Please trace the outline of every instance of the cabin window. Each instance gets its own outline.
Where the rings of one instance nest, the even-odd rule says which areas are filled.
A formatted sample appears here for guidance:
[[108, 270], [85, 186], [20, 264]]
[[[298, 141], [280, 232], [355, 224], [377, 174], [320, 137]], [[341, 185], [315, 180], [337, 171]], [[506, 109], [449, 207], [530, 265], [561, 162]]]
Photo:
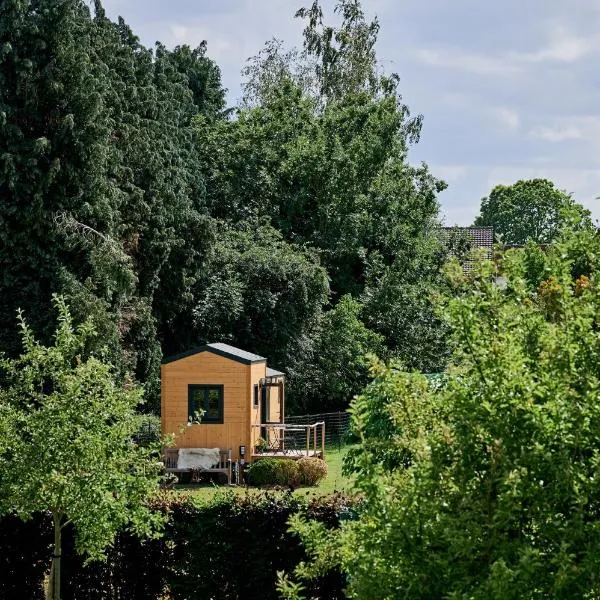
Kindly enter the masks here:
[[188, 385], [188, 421], [195, 421], [199, 413], [200, 415], [200, 424], [222, 424], [224, 411], [223, 393], [224, 385]]
[[253, 404], [254, 408], [258, 408], [259, 404], [259, 387], [258, 385], [254, 385], [254, 391]]

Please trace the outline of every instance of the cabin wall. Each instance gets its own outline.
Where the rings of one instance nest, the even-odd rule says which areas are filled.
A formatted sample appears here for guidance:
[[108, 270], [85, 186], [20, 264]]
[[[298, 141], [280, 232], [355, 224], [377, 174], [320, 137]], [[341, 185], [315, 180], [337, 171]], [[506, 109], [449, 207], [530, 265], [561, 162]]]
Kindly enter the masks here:
[[260, 427], [256, 427], [261, 424], [260, 393], [256, 407], [254, 404], [254, 386], [259, 384], [260, 380], [266, 377], [266, 363], [262, 364], [259, 363], [251, 365], [250, 397], [249, 410], [251, 427], [247, 447], [247, 458], [249, 461], [257, 443], [260, 438]]
[[[161, 421], [163, 433], [175, 435], [175, 446], [185, 448], [206, 448], [215, 447], [231, 449], [233, 459], [239, 459], [239, 445], [246, 445], [248, 457], [252, 442], [250, 424], [252, 417], [253, 382], [265, 376], [266, 363], [247, 365], [210, 352], [202, 352], [165, 364], [161, 365]], [[223, 399], [224, 415], [223, 424], [188, 424], [188, 385], [224, 385]]]

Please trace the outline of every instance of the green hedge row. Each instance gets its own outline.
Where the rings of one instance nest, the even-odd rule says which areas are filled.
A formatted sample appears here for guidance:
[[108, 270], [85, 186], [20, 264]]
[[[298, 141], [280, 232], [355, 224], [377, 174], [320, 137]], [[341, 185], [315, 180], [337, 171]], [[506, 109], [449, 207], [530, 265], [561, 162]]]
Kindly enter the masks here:
[[[74, 554], [72, 533], [65, 534], [63, 562], [63, 600], [143, 600], [151, 600], [168, 597], [174, 600], [205, 599], [223, 600], [230, 599], [278, 599], [275, 584], [277, 571], [290, 571], [306, 556], [297, 538], [288, 532], [287, 521], [292, 514], [299, 512], [335, 528], [352, 509], [350, 501], [346, 497], [338, 496], [310, 501], [287, 494], [270, 494], [238, 496], [226, 492], [208, 503], [200, 503], [191, 497], [165, 496], [155, 508], [170, 515], [163, 537], [158, 540], [142, 541], [125, 532], [119, 535], [105, 562], [84, 566], [82, 558]], [[0, 599], [43, 600], [41, 581], [50, 563], [52, 535], [49, 519], [42, 516], [26, 524], [10, 517], [0, 520]], [[333, 570], [319, 580], [308, 592], [309, 597], [335, 600], [343, 597], [344, 578], [338, 571]]]

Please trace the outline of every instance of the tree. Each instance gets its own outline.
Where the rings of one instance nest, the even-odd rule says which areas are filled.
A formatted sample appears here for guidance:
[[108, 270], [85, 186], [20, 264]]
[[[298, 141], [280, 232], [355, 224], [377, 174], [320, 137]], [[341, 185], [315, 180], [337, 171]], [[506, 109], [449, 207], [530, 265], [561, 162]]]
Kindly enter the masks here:
[[299, 408], [303, 413], [346, 410], [353, 397], [363, 389], [369, 378], [369, 364], [366, 357], [370, 354], [381, 356], [385, 353], [383, 337], [367, 328], [362, 320], [363, 306], [347, 294], [333, 307], [323, 314], [318, 326], [308, 360], [302, 371], [298, 373], [294, 386], [300, 391], [297, 393]]
[[[443, 336], [431, 309], [430, 292], [437, 285], [441, 263], [434, 232], [438, 222], [437, 195], [446, 185], [431, 174], [425, 164], [412, 166], [407, 159], [410, 145], [418, 141], [422, 118], [412, 115], [402, 100], [397, 75], [383, 75], [374, 52], [379, 26], [376, 19], [369, 21], [356, 0], [341, 0], [335, 4], [341, 23], [336, 28], [324, 23], [319, 1], [297, 14], [306, 24], [303, 49], [287, 51], [279, 41], [268, 42], [261, 53], [249, 61], [245, 74], [245, 98], [234, 119], [206, 128], [204, 119], [198, 121], [198, 150], [201, 154], [209, 208], [214, 217], [234, 223], [269, 221], [289, 243], [316, 249], [330, 279], [332, 306], [347, 294], [365, 306], [361, 319], [368, 328], [383, 336], [388, 349], [413, 366], [431, 369], [444, 363]], [[391, 297], [403, 299], [390, 305]], [[423, 346], [414, 352], [414, 343]]]
[[5, 352], [16, 355], [20, 340], [12, 316], [18, 306], [23, 307], [44, 342], [52, 336], [51, 293], [66, 295], [75, 316], [91, 314], [106, 340], [111, 362], [122, 374], [128, 371], [143, 383], [149, 402], [144, 409], [158, 410], [160, 342], [181, 313], [190, 314], [193, 307], [189, 291], [213, 241], [214, 223], [206, 213], [203, 178], [194, 145], [193, 117], [199, 112], [210, 122], [223, 117], [224, 98], [219, 69], [205, 54], [205, 44], [194, 50], [184, 46], [171, 52], [159, 43], [154, 51], [144, 47], [122, 19], [112, 23], [106, 16], [99, 0], [89, 3], [79, 0], [42, 0], [31, 2], [11, 0], [0, 5], [0, 265], [0, 337]]
[[158, 446], [140, 447], [132, 440], [138, 429], [138, 417], [135, 410], [141, 399], [141, 389], [131, 383], [119, 384], [110, 366], [98, 357], [87, 355], [86, 350], [94, 334], [90, 321], [75, 328], [64, 299], [54, 298], [59, 317], [53, 346], [42, 346], [20, 314], [19, 319], [24, 353], [16, 359], [3, 359], [0, 365], [0, 434], [0, 514], [14, 514], [23, 519], [30, 519], [36, 512], [47, 511], [51, 513], [54, 526], [54, 548], [52, 570], [53, 599], [60, 599], [61, 532], [69, 525], [75, 528], [77, 550], [92, 560], [102, 558], [104, 548], [112, 543], [118, 530], [126, 526], [141, 535], [152, 535], [161, 522], [160, 517], [149, 509], [146, 500], [156, 491], [161, 464], [158, 459]]
[[[11, 0], [0, 5], [0, 192], [0, 335], [5, 351], [14, 352], [19, 344], [13, 317], [18, 306], [24, 307], [41, 335], [51, 335], [51, 324], [47, 318], [51, 294], [59, 290], [65, 270], [82, 280], [111, 263], [112, 254], [104, 253], [99, 263], [100, 256], [80, 247], [66, 244], [62, 234], [53, 225], [53, 217], [60, 213], [74, 214], [77, 221], [109, 236], [115, 233], [113, 226], [117, 207], [122, 197], [111, 173], [116, 169], [118, 158], [110, 141], [112, 126], [106, 95], [110, 86], [109, 75], [98, 58], [93, 42], [93, 26], [88, 7], [79, 0], [27, 2]], [[119, 286], [109, 285], [109, 294]]]
[[521, 180], [510, 186], [498, 185], [493, 189], [488, 197], [484, 197], [481, 202], [480, 214], [475, 220], [475, 226], [492, 226], [505, 245], [524, 245], [529, 238], [537, 243], [546, 244], [552, 241], [566, 225], [591, 226], [591, 213], [573, 200], [570, 195], [555, 188], [553, 182], [543, 179], [533, 179], [531, 180]]
[[[191, 317], [181, 322], [181, 330], [187, 332], [172, 341], [187, 347], [219, 339], [268, 357], [269, 363], [285, 371], [288, 377], [288, 409], [292, 409], [305, 392], [297, 382], [302, 379], [313, 343], [314, 333], [329, 297], [329, 288], [326, 271], [320, 264], [315, 252], [286, 242], [278, 231], [270, 226], [262, 225], [255, 229], [242, 223], [236, 229], [221, 223], [214, 252], [207, 260], [192, 289], [195, 304]], [[171, 352], [182, 350], [173, 346]]]
[[[350, 463], [364, 502], [356, 520], [346, 523], [338, 533], [296, 520], [294, 526], [307, 543], [310, 557], [297, 573], [309, 578], [327, 564], [339, 564], [348, 577], [348, 596], [361, 599], [424, 598], [516, 599], [527, 598], [594, 598], [600, 593], [599, 481], [600, 455], [600, 341], [597, 334], [600, 305], [600, 243], [591, 231], [567, 233], [549, 248], [542, 262], [537, 246], [508, 252], [501, 264], [507, 287], [494, 284], [494, 266], [488, 262], [446, 305], [457, 343], [453, 363], [441, 380], [429, 380], [417, 373], [405, 373], [396, 365], [374, 365], [374, 381], [352, 405], [353, 427], [361, 442]], [[283, 578], [280, 584], [290, 598], [295, 596], [294, 586]]]

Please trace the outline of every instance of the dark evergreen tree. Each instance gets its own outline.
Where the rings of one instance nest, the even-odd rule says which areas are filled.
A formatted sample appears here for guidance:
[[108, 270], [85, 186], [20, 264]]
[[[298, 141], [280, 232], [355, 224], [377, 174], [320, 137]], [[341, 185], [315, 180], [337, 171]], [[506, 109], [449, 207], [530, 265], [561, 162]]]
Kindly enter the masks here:
[[[80, 0], [8, 0], [0, 5], [0, 192], [0, 335], [4, 351], [15, 352], [17, 345], [15, 317], [17, 307], [23, 308], [36, 328], [46, 333], [52, 320], [50, 302], [52, 292], [60, 291], [66, 279], [74, 277], [79, 281], [94, 277], [102, 288], [102, 295], [111, 301], [117, 295], [130, 292], [133, 279], [130, 263], [114, 245], [104, 243], [118, 232], [118, 212], [125, 196], [112, 176], [118, 166], [118, 156], [111, 142], [113, 123], [106, 97], [110, 84], [109, 74], [94, 45], [93, 25], [87, 7]], [[86, 243], [72, 244], [69, 237], [86, 236]], [[56, 221], [73, 226], [65, 230], [56, 227]], [[93, 253], [89, 245], [102, 250]]]

